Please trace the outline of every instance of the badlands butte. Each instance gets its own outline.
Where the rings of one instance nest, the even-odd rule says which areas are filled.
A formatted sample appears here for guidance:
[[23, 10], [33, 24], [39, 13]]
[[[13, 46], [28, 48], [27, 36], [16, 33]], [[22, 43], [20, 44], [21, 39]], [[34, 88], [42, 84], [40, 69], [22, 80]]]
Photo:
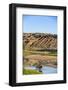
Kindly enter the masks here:
[[57, 65], [57, 35], [55, 34], [39, 33], [23, 33], [23, 52], [24, 56], [23, 54], [24, 62], [25, 67], [27, 64], [28, 66], [31, 65], [37, 65], [40, 61], [41, 65], [48, 65], [54, 67], [58, 66]]
[[49, 34], [39, 33], [24, 33], [24, 46], [28, 48], [28, 47], [31, 48], [45, 49], [52, 49], [57, 50], [57, 35], [53, 34]]

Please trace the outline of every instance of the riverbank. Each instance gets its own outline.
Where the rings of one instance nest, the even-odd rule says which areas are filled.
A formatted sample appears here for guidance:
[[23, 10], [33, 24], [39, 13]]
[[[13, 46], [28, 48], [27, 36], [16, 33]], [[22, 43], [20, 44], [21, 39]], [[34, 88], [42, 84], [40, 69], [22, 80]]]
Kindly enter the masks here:
[[27, 75], [32, 74], [30, 75], [34, 74], [33, 75], [37, 74], [41, 74], [43, 73], [36, 70], [28, 69], [24, 69], [23, 72], [24, 75]]
[[28, 57], [27, 55], [25, 59], [24, 57], [24, 65], [29, 66], [36, 66], [40, 63], [41, 66], [46, 66], [57, 67], [57, 56], [53, 56], [45, 55], [28, 55]]
[[[52, 67], [48, 66], [45, 66], [41, 68], [41, 73], [38, 68], [34, 66], [26, 66], [28, 67], [24, 67], [23, 71], [24, 69], [23, 73], [24, 75], [32, 73], [30, 74], [50, 74], [57, 73], [57, 68]], [[26, 73], [25, 71], [26, 69]]]

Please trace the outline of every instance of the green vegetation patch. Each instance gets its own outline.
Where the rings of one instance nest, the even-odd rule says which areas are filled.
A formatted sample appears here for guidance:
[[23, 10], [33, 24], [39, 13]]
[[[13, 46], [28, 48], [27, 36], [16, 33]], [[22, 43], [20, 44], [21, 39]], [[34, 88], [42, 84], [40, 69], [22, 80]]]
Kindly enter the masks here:
[[48, 54], [52, 56], [57, 56], [57, 51], [52, 51]]
[[32, 74], [41, 74], [43, 73], [36, 70], [24, 69], [23, 74], [27, 75]]
[[57, 56], [57, 51], [32, 51], [24, 50], [24, 56], [33, 55], [48, 55], [53, 56]]

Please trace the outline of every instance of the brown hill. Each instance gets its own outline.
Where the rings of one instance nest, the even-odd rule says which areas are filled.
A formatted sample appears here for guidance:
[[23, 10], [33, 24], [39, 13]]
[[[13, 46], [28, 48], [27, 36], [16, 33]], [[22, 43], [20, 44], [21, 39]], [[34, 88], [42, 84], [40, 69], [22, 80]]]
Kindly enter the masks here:
[[30, 48], [34, 49], [32, 48], [36, 49], [34, 48], [39, 49], [52, 49], [53, 51], [53, 49], [56, 50], [57, 50], [57, 35], [56, 34], [52, 34], [40, 33], [23, 33], [23, 36], [24, 48]]

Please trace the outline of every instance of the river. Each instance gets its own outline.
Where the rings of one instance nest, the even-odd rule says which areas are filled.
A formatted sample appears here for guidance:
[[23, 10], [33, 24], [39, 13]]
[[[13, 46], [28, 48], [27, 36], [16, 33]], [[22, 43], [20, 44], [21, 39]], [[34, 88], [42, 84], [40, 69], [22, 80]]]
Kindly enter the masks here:
[[[41, 70], [43, 74], [48, 74], [57, 73], [57, 68], [48, 66], [44, 66], [44, 68], [43, 66]], [[27, 66], [29, 67], [25, 67], [25, 69], [31, 69], [36, 70], [38, 69], [34, 66]]]

